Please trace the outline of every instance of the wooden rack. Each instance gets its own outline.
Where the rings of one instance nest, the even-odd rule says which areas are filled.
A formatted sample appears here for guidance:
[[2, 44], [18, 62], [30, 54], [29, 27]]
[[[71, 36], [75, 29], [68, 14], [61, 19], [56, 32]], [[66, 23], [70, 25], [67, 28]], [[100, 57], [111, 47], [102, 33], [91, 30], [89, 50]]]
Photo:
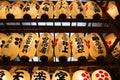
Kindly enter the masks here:
[[[118, 39], [114, 44], [115, 45], [120, 39], [120, 21], [118, 20], [114, 20], [106, 13], [104, 8], [100, 5], [101, 4], [105, 1], [109, 2], [109, 0], [99, 0], [99, 6], [101, 7], [103, 12], [106, 17], [98, 20], [86, 19], [79, 20], [73, 19], [66, 19], [62, 20], [58, 19], [50, 19], [46, 20], [36, 19], [26, 20], [20, 19], [10, 20], [4, 19], [0, 19], [0, 32], [7, 33], [11, 33], [15, 32], [20, 33], [32, 32], [36, 33], [43, 32], [51, 32], [55, 33], [60, 32], [77, 33], [77, 32], [84, 33], [96, 32], [97, 33], [115, 33]], [[99, 62], [95, 61], [81, 62], [76, 61], [72, 62], [67, 62], [63, 63], [59, 62], [44, 62], [46, 63], [38, 62], [28, 62], [10, 61], [8, 62], [0, 61], [1, 66], [25, 66], [32, 67], [36, 66], [43, 67], [72, 67], [89, 66], [87, 67], [94, 66], [98, 66], [103, 67], [107, 69], [108, 68], [112, 70], [113, 68], [118, 69], [120, 70], [120, 65], [119, 61], [111, 60], [105, 60], [107, 61]], [[120, 5], [119, 7], [120, 1], [118, 0], [116, 0], [117, 6], [120, 13]], [[83, 26], [79, 26], [79, 23], [85, 23], [85, 25]], [[70, 24], [67, 26], [65, 26], [63, 25], [65, 22]], [[100, 24], [102, 25], [97, 25], [93, 26], [93, 24]], [[56, 23], [58, 23], [61, 25], [57, 25], [56, 27]], [[44, 23], [44, 25], [39, 25], [42, 23]], [[36, 25], [32, 25], [33, 22]], [[52, 25], [49, 25], [49, 23], [52, 23]], [[108, 52], [110, 52], [109, 48], [108, 50], [107, 48]], [[24, 25], [27, 23], [29, 25]], [[77, 25], [72, 25], [74, 23]], [[98, 2], [97, 0], [94, 1]], [[63, 65], [64, 64], [66, 65]]]

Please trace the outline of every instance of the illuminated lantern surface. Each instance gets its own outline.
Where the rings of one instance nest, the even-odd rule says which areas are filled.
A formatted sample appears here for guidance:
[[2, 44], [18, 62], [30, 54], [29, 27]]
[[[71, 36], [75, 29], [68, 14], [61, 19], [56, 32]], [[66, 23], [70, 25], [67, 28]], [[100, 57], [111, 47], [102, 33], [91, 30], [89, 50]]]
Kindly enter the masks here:
[[39, 41], [37, 49], [37, 56], [41, 58], [40, 59], [44, 61], [45, 59], [46, 56], [46, 61], [51, 60], [53, 56], [53, 44], [54, 36], [53, 38], [52, 34], [48, 33], [44, 33], [40, 35]]
[[27, 33], [24, 37], [22, 42], [21, 45], [19, 52], [19, 55], [22, 61], [25, 61], [23, 60], [27, 61], [33, 58], [35, 55], [37, 47], [38, 39], [37, 35], [34, 33]]
[[12, 80], [30, 80], [30, 75], [27, 71], [23, 70], [19, 70], [15, 71], [12, 75]]
[[39, 11], [39, 15], [41, 19], [48, 19], [48, 18], [52, 19], [54, 14], [54, 3], [49, 0], [45, 0], [41, 3]]
[[84, 70], [79, 70], [75, 72], [74, 71], [72, 78], [72, 80], [91, 80], [90, 74], [86, 71]]
[[116, 19], [119, 14], [115, 1], [109, 1], [108, 5], [106, 11], [107, 9], [108, 14], [114, 19]]
[[70, 5], [70, 9], [71, 15], [73, 19], [84, 19], [85, 16], [85, 12], [83, 4], [80, 0], [74, 0]]
[[55, 7], [55, 16], [58, 20], [58, 17], [60, 19], [64, 19], [69, 18], [70, 14], [70, 10], [68, 4], [65, 0], [60, 0], [56, 2]]
[[0, 80], [13, 80], [11, 78], [11, 74], [6, 70], [4, 69], [0, 69]]
[[85, 10], [86, 17], [89, 19], [100, 19], [102, 16], [102, 11], [100, 7], [98, 6], [96, 2], [92, 1], [87, 1], [89, 2], [86, 2], [84, 6]]
[[89, 53], [90, 51], [90, 55], [94, 60], [98, 60], [97, 59], [101, 61], [102, 60], [104, 60], [107, 54], [106, 53], [106, 49], [104, 44], [100, 36], [96, 33], [91, 33], [87, 35], [86, 39], [88, 47]]
[[56, 70], [52, 77], [52, 80], [71, 80], [69, 73], [63, 70]]
[[32, 75], [32, 79], [30, 80], [50, 80], [50, 76], [48, 72], [44, 70], [39, 70], [35, 71]]
[[22, 38], [21, 34], [17, 33], [11, 33], [10, 36], [9, 36], [7, 41], [4, 45], [2, 49], [3, 59], [6, 60], [12, 60], [16, 58], [18, 54], [22, 40], [23, 36]]
[[92, 76], [92, 80], [112, 80], [110, 75], [107, 71], [102, 69], [97, 69], [99, 70], [96, 70], [93, 72], [91, 78]]
[[77, 59], [82, 58], [80, 59], [84, 58], [82, 59], [88, 59], [89, 53], [88, 49], [85, 38], [83, 35], [84, 34], [79, 33], [75, 33], [71, 36], [70, 40], [72, 51], [73, 56]]
[[14, 2], [7, 8], [8, 10], [8, 12], [6, 16], [7, 16], [7, 19], [21, 19], [23, 16], [22, 7], [23, 9], [24, 4], [25, 3], [19, 0], [18, 0]]
[[0, 0], [0, 19], [6, 19], [7, 11], [7, 9], [10, 4], [8, 1], [4, 1]]
[[105, 38], [105, 42], [106, 41], [108, 47], [111, 48], [113, 44], [117, 38], [114, 33], [112, 33], [108, 34]]
[[120, 60], [120, 41], [118, 41], [118, 42], [114, 48], [112, 52], [113, 57], [115, 57], [115, 58]]
[[39, 7], [40, 9], [39, 3], [35, 0], [28, 0], [25, 4], [23, 8], [23, 18], [26, 19], [36, 19], [37, 18]]
[[0, 60], [3, 55], [2, 52], [2, 48], [5, 44], [8, 38], [8, 36], [6, 34], [2, 33], [0, 33]]
[[66, 61], [66, 59], [70, 57], [71, 53], [70, 52], [71, 48], [70, 50], [70, 41], [69, 36], [65, 33], [58, 33], [55, 39], [55, 56], [61, 61]]

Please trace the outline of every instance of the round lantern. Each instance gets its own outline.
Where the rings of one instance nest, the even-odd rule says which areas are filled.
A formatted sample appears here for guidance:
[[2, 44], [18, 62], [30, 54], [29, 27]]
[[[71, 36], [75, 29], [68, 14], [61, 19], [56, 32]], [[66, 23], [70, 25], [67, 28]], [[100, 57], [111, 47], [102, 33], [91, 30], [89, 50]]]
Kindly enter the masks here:
[[75, 58], [81, 61], [86, 61], [88, 59], [89, 53], [88, 48], [86, 44], [86, 41], [83, 35], [79, 33], [74, 33], [71, 38], [70, 40], [71, 42], [72, 53]]
[[71, 55], [70, 44], [69, 36], [65, 33], [58, 33], [55, 39], [55, 56], [58, 58], [60, 62], [63, 61], [67, 61], [67, 60], [70, 56]]
[[39, 7], [40, 7], [38, 2], [35, 0], [28, 0], [25, 4], [23, 8], [23, 18], [26, 19], [36, 19], [38, 14]]
[[84, 6], [85, 10], [86, 14], [85, 12], [87, 18], [90, 19], [100, 19], [102, 16], [102, 11], [100, 7], [98, 6], [96, 2], [92, 1], [87, 1], [89, 2], [86, 2]]
[[15, 71], [12, 75], [12, 80], [30, 80], [30, 75], [27, 71], [23, 70], [19, 70]]
[[4, 1], [0, 0], [0, 19], [6, 19], [7, 9], [10, 4], [8, 1]]
[[74, 71], [72, 78], [72, 80], [91, 80], [90, 74], [86, 71], [84, 70], [79, 70], [75, 72]]
[[44, 33], [40, 35], [40, 37], [37, 49], [37, 55], [40, 59], [42, 61], [47, 61], [52, 59], [53, 55], [53, 44], [54, 36], [53, 38], [52, 34], [48, 33]]
[[64, 70], [56, 70], [52, 77], [52, 80], [71, 80], [70, 75], [69, 73]]
[[8, 38], [9, 37], [5, 34], [4, 33], [0, 33], [0, 61], [2, 56], [3, 56], [2, 51], [2, 49], [6, 42]]
[[105, 59], [106, 55], [106, 49], [104, 44], [100, 36], [96, 33], [91, 33], [87, 35], [86, 39], [88, 47], [89, 53], [90, 51], [90, 56], [95, 60], [99, 61], [103, 61]]
[[115, 34], [113, 33], [108, 34], [105, 38], [105, 42], [106, 41], [108, 47], [111, 48], [113, 44], [117, 38]]
[[0, 80], [13, 80], [11, 78], [11, 74], [6, 70], [4, 69], [0, 69]]
[[55, 7], [55, 16], [58, 20], [58, 18], [61, 19], [65, 19], [70, 17], [70, 10], [68, 4], [65, 0], [60, 0], [56, 2]]
[[70, 9], [71, 15], [73, 19], [84, 19], [85, 17], [85, 12], [83, 4], [80, 0], [74, 0], [70, 5]]
[[112, 53], [113, 57], [117, 59], [118, 60], [120, 60], [120, 41], [118, 41], [118, 43], [116, 45], [113, 49], [111, 53]]
[[32, 75], [32, 79], [30, 80], [50, 80], [50, 76], [48, 72], [44, 70], [39, 70], [35, 71]]
[[102, 69], [97, 69], [99, 70], [95, 70], [92, 74], [91, 78], [93, 79], [91, 80], [112, 80], [110, 75], [107, 71]]
[[52, 19], [54, 14], [54, 3], [49, 0], [44, 0], [41, 4], [40, 6], [39, 15], [41, 19], [48, 19], [48, 18]]
[[2, 53], [3, 55], [2, 59], [7, 61], [12, 60], [16, 58], [18, 54], [22, 40], [22, 36], [20, 34], [16, 33], [11, 33], [11, 35], [9, 36], [7, 41], [4, 45], [2, 49]]
[[22, 42], [21, 45], [19, 52], [19, 56], [22, 62], [23, 61], [29, 61], [29, 59], [32, 59], [35, 55], [37, 47], [38, 39], [37, 35], [34, 33], [27, 33], [24, 37]]
[[115, 1], [109, 1], [108, 5], [106, 10], [109, 15], [114, 19], [120, 19], [120, 16], [116, 5]]
[[14, 2], [7, 8], [8, 10], [7, 16], [6, 14], [7, 19], [21, 19], [23, 16], [22, 7], [23, 9], [24, 3], [19, 0], [18, 0]]

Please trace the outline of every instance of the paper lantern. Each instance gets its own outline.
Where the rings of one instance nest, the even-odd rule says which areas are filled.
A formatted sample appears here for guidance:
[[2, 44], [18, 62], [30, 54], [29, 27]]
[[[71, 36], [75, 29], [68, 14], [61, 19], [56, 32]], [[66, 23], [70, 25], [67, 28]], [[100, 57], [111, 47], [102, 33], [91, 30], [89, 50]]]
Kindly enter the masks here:
[[41, 19], [49, 19], [47, 18], [52, 19], [53, 18], [54, 12], [54, 3], [49, 0], [44, 0], [41, 4], [40, 6], [39, 15]]
[[117, 38], [115, 34], [113, 33], [109, 33], [105, 38], [105, 40], [107, 44], [107, 45], [110, 49]]
[[87, 18], [90, 19], [100, 19], [102, 16], [102, 11], [100, 7], [98, 6], [96, 2], [92, 1], [87, 1], [89, 2], [86, 2], [84, 6], [85, 10], [86, 14], [85, 12]]
[[8, 71], [4, 69], [0, 69], [0, 80], [12, 80], [11, 75]]
[[50, 76], [48, 72], [44, 70], [39, 70], [35, 71], [32, 75], [32, 79], [30, 80], [50, 80]]
[[70, 75], [67, 71], [63, 70], [56, 70], [52, 77], [52, 80], [71, 80]]
[[111, 54], [112, 52], [113, 57], [117, 59], [118, 60], [120, 60], [120, 41], [118, 41], [116, 45], [112, 51]]
[[54, 36], [53, 38], [52, 34], [48, 33], [44, 33], [40, 35], [40, 37], [37, 49], [37, 55], [40, 59], [42, 61], [50, 61], [53, 57], [53, 44]]
[[120, 16], [116, 5], [115, 1], [109, 1], [108, 5], [106, 9], [107, 13], [114, 19], [120, 19]]
[[72, 78], [72, 80], [91, 80], [90, 74], [86, 71], [84, 70], [79, 70], [75, 72], [74, 71]]
[[8, 60], [6, 61], [13, 60], [17, 57], [20, 47], [22, 40], [22, 36], [20, 34], [16, 33], [11, 33], [11, 35], [9, 36], [7, 41], [3, 47], [2, 50], [3, 58], [2, 56], [3, 60]]
[[72, 19], [84, 19], [85, 17], [85, 12], [83, 4], [80, 0], [74, 0], [70, 5], [70, 10]]
[[84, 61], [88, 59], [89, 54], [88, 47], [87, 48], [85, 37], [80, 33], [74, 33], [70, 39], [71, 43], [72, 53], [75, 58], [81, 61]]
[[6, 19], [6, 15], [8, 11], [7, 10], [7, 9], [10, 4], [8, 1], [4, 1], [0, 0], [0, 19]]
[[23, 8], [23, 18], [26, 19], [36, 19], [37, 18], [39, 7], [40, 9], [39, 3], [35, 0], [28, 0], [25, 4]]
[[68, 61], [66, 60], [70, 57], [71, 53], [70, 46], [70, 41], [69, 36], [65, 33], [58, 33], [55, 39], [55, 55], [59, 60], [60, 61]]
[[19, 70], [15, 71], [12, 75], [12, 80], [30, 80], [30, 75], [27, 71], [23, 70]]
[[55, 7], [55, 17], [58, 19], [66, 19], [70, 17], [70, 11], [68, 3], [64, 0], [60, 0], [56, 2]]
[[34, 57], [36, 52], [37, 47], [38, 39], [37, 35], [34, 33], [27, 33], [24, 37], [22, 42], [21, 45], [19, 52], [19, 56], [22, 62], [23, 61], [28, 61]]
[[18, 0], [14, 2], [7, 8], [8, 10], [7, 16], [6, 14], [7, 19], [22, 19], [23, 15], [23, 13], [22, 9], [24, 5], [24, 3], [22, 1]]
[[3, 45], [4, 46], [8, 38], [8, 36], [6, 34], [2, 33], [0, 33], [0, 61], [3, 55], [2, 52]]
[[102, 69], [97, 69], [99, 70], [95, 70], [92, 74], [92, 80], [112, 80], [110, 75], [107, 71]]
[[90, 51], [90, 55], [94, 60], [103, 61], [105, 59], [106, 55], [107, 55], [105, 46], [100, 36], [96, 33], [91, 33], [87, 35], [86, 39], [88, 47], [89, 53]]

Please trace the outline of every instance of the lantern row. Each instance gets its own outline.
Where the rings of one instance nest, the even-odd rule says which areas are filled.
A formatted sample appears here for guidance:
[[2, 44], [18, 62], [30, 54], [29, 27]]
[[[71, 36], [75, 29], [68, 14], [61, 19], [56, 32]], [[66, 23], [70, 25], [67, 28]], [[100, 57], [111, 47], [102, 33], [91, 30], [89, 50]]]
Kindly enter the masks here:
[[[96, 2], [92, 1], [89, 1], [84, 4], [79, 0], [75, 0], [70, 3], [70, 5], [66, 2], [68, 1], [63, 0], [59, 0], [54, 4], [52, 1], [48, 0], [44, 0], [41, 4], [35, 0], [29, 0], [25, 3], [19, 0], [15, 0], [17, 1], [11, 3], [11, 4], [7, 1], [0, 1], [0, 19], [37, 19], [35, 18], [42, 19], [54, 19], [52, 18], [59, 19], [70, 19], [70, 17], [73, 19], [99, 19], [103, 17], [103, 14], [101, 9]], [[109, 15], [114, 19], [119, 19], [120, 17], [118, 10], [114, 1], [110, 1], [107, 7], [106, 8], [106, 13], [107, 11]], [[102, 6], [105, 7], [106, 3]]]
[[110, 75], [106, 70], [102, 69], [98, 69], [92, 72], [92, 73], [90, 77], [90, 73], [84, 70], [78, 70], [73, 73], [71, 77], [70, 75], [67, 71], [63, 70], [56, 70], [53, 74], [51, 78], [49, 73], [50, 72], [48, 72], [44, 70], [37, 70], [31, 74], [31, 77], [30, 74], [28, 71], [24, 70], [17, 70], [11, 74], [11, 73], [4, 69], [0, 69], [0, 79], [3, 80], [112, 80], [111, 76]]
[[[100, 35], [96, 33], [90, 33], [86, 36], [85, 36], [81, 33], [73, 33], [72, 36], [68, 37], [70, 36], [66, 33], [57, 33], [55, 37], [50, 33], [41, 33], [39, 38], [36, 33], [26, 33], [23, 37], [21, 34], [17, 33], [11, 33], [8, 37], [6, 34], [2, 33], [0, 33], [0, 50], [1, 60], [8, 61], [14, 60], [18, 55], [21, 61], [28, 61], [32, 59], [36, 56], [35, 55], [39, 58], [40, 58], [40, 60], [44, 62], [49, 61], [53, 61], [53, 57], [56, 57], [61, 62], [68, 61], [68, 58], [72, 56], [79, 61], [94, 60], [103, 61], [108, 58], [106, 57], [110, 54], [107, 53], [107, 50], [103, 41]], [[116, 40], [118, 38], [112, 33], [111, 33], [106, 36], [105, 40], [108, 48], [112, 48], [113, 44]], [[120, 41], [118, 41], [118, 42], [111, 52], [110, 55], [111, 53], [113, 57], [118, 60], [120, 59]]]

